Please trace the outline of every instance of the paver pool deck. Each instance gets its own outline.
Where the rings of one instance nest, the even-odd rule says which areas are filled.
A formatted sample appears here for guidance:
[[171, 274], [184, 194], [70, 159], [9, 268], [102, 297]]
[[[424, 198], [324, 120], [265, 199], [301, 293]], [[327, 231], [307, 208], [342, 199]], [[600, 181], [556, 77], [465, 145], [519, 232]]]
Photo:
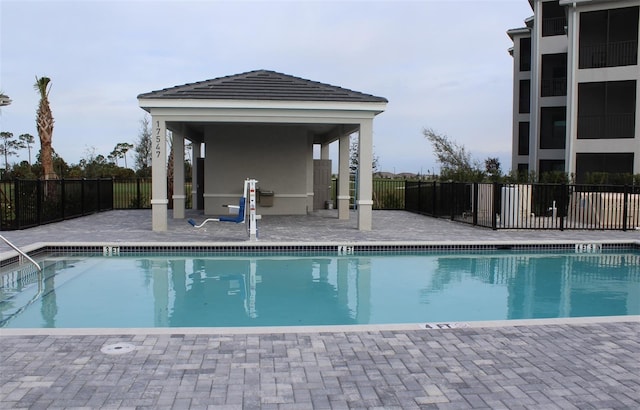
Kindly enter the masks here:
[[[567, 409], [640, 408], [640, 320], [637, 316], [621, 317], [475, 323], [452, 328], [430, 329], [418, 325], [312, 328], [226, 329], [0, 329], [0, 408], [69, 408], [88, 409], [101, 408], [330, 409], [495, 408]], [[355, 214], [348, 222], [338, 220], [334, 211], [321, 211], [308, 216], [266, 216], [259, 222], [260, 243], [438, 242], [447, 243], [541, 241], [640, 241], [640, 231], [550, 231], [490, 230], [398, 211], [375, 211], [372, 232], [357, 231]], [[206, 229], [196, 230], [182, 220], [170, 220], [168, 232], [152, 232], [150, 211], [112, 211], [21, 231], [1, 232], [19, 247], [40, 243], [211, 243], [240, 242], [246, 239], [244, 226], [232, 224], [208, 224]], [[0, 254], [11, 251], [3, 245]]]

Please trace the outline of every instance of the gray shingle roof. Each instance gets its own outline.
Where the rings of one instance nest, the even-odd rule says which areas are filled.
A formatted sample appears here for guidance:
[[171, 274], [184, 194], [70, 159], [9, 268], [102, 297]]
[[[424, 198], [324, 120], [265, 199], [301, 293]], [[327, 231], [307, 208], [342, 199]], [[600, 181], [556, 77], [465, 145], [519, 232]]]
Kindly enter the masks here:
[[138, 95], [139, 99], [199, 99], [232, 100], [326, 101], [335, 102], [388, 102], [387, 99], [339, 87], [268, 70], [258, 70], [173, 87]]

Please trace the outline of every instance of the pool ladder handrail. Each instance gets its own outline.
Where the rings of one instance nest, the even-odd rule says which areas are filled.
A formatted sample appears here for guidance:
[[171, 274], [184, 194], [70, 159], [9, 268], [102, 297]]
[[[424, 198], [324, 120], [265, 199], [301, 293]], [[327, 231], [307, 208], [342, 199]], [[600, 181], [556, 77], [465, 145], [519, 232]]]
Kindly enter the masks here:
[[28, 255], [7, 239], [4, 236], [0, 235], [0, 239], [1, 239], [9, 246], [19, 253], [21, 257], [20, 259], [25, 258], [35, 266], [38, 270], [38, 271], [42, 271], [42, 269], [38, 263]]

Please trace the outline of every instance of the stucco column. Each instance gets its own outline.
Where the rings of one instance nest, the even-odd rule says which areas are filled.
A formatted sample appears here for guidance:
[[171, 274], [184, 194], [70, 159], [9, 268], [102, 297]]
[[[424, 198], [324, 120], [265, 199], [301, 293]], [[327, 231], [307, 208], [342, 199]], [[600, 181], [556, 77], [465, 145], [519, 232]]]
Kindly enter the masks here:
[[152, 142], [152, 194], [151, 198], [152, 216], [152, 231], [167, 231], [167, 207], [168, 203], [167, 194], [167, 157], [166, 124], [163, 117], [156, 116], [152, 116], [152, 127], [153, 131]]
[[329, 144], [323, 143], [322, 145], [321, 143], [320, 155], [320, 159], [326, 160], [330, 159], [330, 155]]
[[338, 193], [337, 197], [338, 219], [349, 220], [349, 205], [350, 197], [349, 193], [350, 183], [349, 154], [350, 136], [348, 135], [341, 135], [339, 139], [339, 150], [338, 173]]
[[565, 161], [565, 171], [571, 174], [575, 174], [576, 170], [575, 166], [577, 130], [577, 90], [575, 74], [579, 68], [578, 62], [579, 46], [577, 28], [578, 20], [577, 11], [575, 6], [567, 5], [567, 31], [568, 42], [567, 55], [567, 97], [566, 102], [567, 106], [565, 122], [566, 126]]
[[172, 197], [173, 201], [173, 219], [185, 219], [185, 204], [186, 198], [185, 191], [184, 168], [184, 132], [177, 133], [173, 132], [173, 143], [172, 148], [174, 161], [173, 162], [173, 193]]
[[314, 180], [314, 169], [313, 146], [313, 139], [312, 135], [307, 135], [307, 151], [306, 155], [307, 159], [306, 185], [307, 193], [307, 206], [306, 204], [307, 213], [314, 211], [314, 188], [313, 184]]
[[[531, 46], [532, 54], [530, 70], [531, 74], [530, 81], [530, 111], [529, 115], [530, 127], [529, 152], [529, 172], [534, 172], [538, 175], [539, 167], [538, 159], [539, 155], [540, 127], [539, 120], [539, 83], [541, 64], [541, 53], [539, 49], [541, 36], [541, 24], [535, 24], [531, 32]], [[536, 2], [534, 10], [534, 20], [537, 22], [542, 22], [542, 2]]]
[[197, 209], [198, 198], [197, 195], [198, 182], [197, 178], [198, 172], [198, 160], [201, 156], [201, 143], [193, 141], [192, 144], [192, 157], [191, 161], [192, 163], [192, 189], [191, 193], [192, 197], [192, 209]]
[[364, 231], [368, 231], [372, 229], [372, 173], [373, 151], [373, 133], [372, 120], [366, 120], [360, 123], [358, 150], [358, 193], [357, 197], [358, 221], [358, 229]]

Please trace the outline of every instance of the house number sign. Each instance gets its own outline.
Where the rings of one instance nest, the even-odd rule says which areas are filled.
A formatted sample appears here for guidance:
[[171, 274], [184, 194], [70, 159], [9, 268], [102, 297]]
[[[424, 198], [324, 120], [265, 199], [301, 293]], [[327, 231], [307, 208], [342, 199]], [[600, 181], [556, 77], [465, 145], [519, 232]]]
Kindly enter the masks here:
[[161, 155], [161, 130], [159, 122], [160, 121], [156, 121], [155, 145], [155, 153], [158, 159]]

